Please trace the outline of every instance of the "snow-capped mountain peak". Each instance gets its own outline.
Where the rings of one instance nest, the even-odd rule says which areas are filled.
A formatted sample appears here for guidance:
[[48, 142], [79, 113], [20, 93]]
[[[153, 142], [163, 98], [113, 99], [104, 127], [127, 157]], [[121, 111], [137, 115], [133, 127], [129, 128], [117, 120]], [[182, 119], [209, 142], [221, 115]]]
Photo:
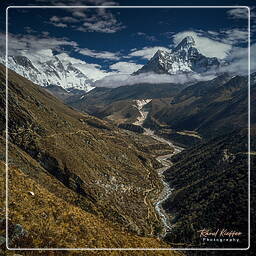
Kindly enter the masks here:
[[[42, 56], [32, 55], [24, 53], [20, 55], [10, 56], [8, 58], [8, 68], [12, 69], [12, 70], [38, 85], [45, 87], [47, 86], [54, 85], [59, 86], [65, 89], [73, 88], [82, 90], [89, 91], [94, 88], [93, 85], [94, 81], [90, 78], [78, 68], [69, 61], [64, 58], [61, 54], [52, 56], [46, 56], [43, 59]], [[0, 57], [0, 62], [5, 64], [5, 60], [4, 57]]]
[[194, 38], [190, 36], [187, 36], [174, 48], [169, 51], [158, 50], [150, 60], [140, 69], [133, 74], [147, 73], [148, 72], [162, 74], [168, 74], [187, 73], [192, 72], [197, 73], [201, 73], [218, 69], [221, 63], [217, 58], [213, 57], [212, 58], [204, 56], [196, 47], [196, 44]]
[[159, 50], [161, 49], [157, 50], [157, 51], [152, 58], [153, 59], [158, 59], [165, 58], [167, 54], [167, 52], [163, 50]]
[[188, 36], [186, 37], [176, 46], [174, 50], [175, 52], [183, 50], [188, 51], [191, 47], [195, 47], [195, 41], [193, 37], [192, 36]]

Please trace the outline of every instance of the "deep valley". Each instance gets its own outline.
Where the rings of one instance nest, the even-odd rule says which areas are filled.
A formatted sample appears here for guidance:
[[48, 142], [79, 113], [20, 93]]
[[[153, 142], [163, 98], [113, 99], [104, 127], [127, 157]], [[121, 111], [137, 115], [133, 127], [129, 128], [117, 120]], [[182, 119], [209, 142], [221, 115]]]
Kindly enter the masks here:
[[[35, 60], [25, 56], [10, 56], [11, 70], [0, 65], [0, 167], [4, 171], [6, 156], [5, 137], [8, 139], [8, 245], [13, 248], [176, 248], [176, 251], [158, 251], [159, 255], [193, 255], [177, 250], [184, 248], [246, 248], [248, 244], [248, 188], [250, 184], [248, 168], [255, 166], [256, 146], [255, 142], [256, 122], [254, 108], [251, 113], [249, 128], [248, 123], [248, 76], [220, 71], [227, 64], [215, 57], [206, 57], [196, 48], [194, 38], [187, 36], [171, 51], [159, 50], [139, 69], [131, 74], [132, 78], [146, 74], [169, 75], [173, 82], [148, 83], [144, 82], [114, 87], [99, 86], [79, 70], [79, 65], [73, 65], [60, 55], [46, 62]], [[217, 241], [212, 239], [225, 239], [212, 235], [213, 231], [223, 229], [238, 232], [240, 237], [234, 241]], [[6, 217], [2, 210], [0, 228], [1, 250], [6, 253], [5, 223]], [[256, 73], [251, 73], [250, 94], [252, 104], [256, 99]], [[157, 255], [152, 251], [146, 252], [128, 251], [121, 255]], [[188, 79], [193, 76], [202, 78], [204, 72], [214, 72], [214, 76], [208, 79]], [[6, 71], [8, 71], [8, 88], [4, 87]], [[202, 230], [211, 233], [207, 239], [201, 235]], [[8, 105], [8, 129], [6, 132], [6, 107]], [[183, 82], [174, 79], [175, 75], [183, 77]], [[3, 186], [5, 179], [3, 174], [0, 181]], [[8, 102], [6, 102], [6, 88], [8, 92]], [[120, 255], [114, 251], [109, 255]], [[255, 194], [254, 181], [252, 194]], [[23, 77], [21, 72], [28, 72]], [[251, 135], [248, 141], [249, 130]], [[1, 198], [4, 202], [3, 192]]]

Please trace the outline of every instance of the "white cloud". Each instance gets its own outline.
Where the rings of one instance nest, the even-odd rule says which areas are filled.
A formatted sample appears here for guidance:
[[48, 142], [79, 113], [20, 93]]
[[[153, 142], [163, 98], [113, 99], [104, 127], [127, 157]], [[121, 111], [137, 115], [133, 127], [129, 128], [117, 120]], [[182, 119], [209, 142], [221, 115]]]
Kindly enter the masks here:
[[251, 44], [250, 50], [251, 54], [250, 58], [251, 62], [250, 65], [251, 63], [251, 72], [256, 72], [256, 43], [252, 45]]
[[183, 38], [187, 36], [191, 36], [193, 37], [195, 41], [196, 47], [202, 54], [208, 57], [216, 57], [221, 59], [225, 58], [232, 47], [230, 44], [224, 43], [199, 35], [199, 33], [192, 31], [184, 31], [173, 35], [173, 41], [176, 46]]
[[94, 86], [99, 87], [103, 87], [114, 88], [122, 86], [140, 84], [146, 83], [148, 84], [152, 84], [171, 83], [180, 84], [188, 82], [193, 82], [201, 80], [209, 80], [214, 78], [216, 76], [212, 75], [206, 75], [192, 74], [188, 75], [184, 74], [170, 75], [165, 74], [145, 73], [141, 73], [143, 74], [135, 75], [121, 74], [117, 74], [106, 76], [103, 79], [96, 81]]
[[79, 18], [79, 22], [82, 22], [82, 24], [79, 23], [75, 28], [77, 30], [85, 32], [95, 32], [110, 33], [114, 33], [123, 29], [126, 26], [123, 26], [121, 22], [118, 21], [115, 15], [113, 15], [109, 9], [100, 8], [96, 9], [89, 9], [83, 8], [85, 9], [71, 9], [67, 10], [74, 16]]
[[217, 31], [196, 31], [199, 36], [203, 37], [207, 37], [213, 40], [221, 42], [226, 44], [235, 45], [243, 43], [248, 43], [248, 29], [246, 28], [233, 28], [231, 29], [224, 29]]
[[[244, 75], [248, 73], [248, 48], [246, 48], [234, 47], [233, 49], [227, 58], [227, 62], [228, 60], [230, 64], [222, 69], [222, 71], [234, 72], [235, 73]], [[251, 52], [250, 50], [251, 55], [250, 57], [251, 63], [251, 67], [250, 72], [256, 72], [256, 44], [252, 44], [250, 48], [251, 48]]]
[[[52, 16], [49, 21], [49, 23], [55, 26], [59, 27], [68, 28], [84, 32], [95, 32], [110, 33], [114, 33], [121, 30], [125, 27], [117, 18], [111, 11], [111, 9], [103, 8], [66, 8], [62, 10], [71, 15], [69, 16]], [[71, 0], [63, 2], [58, 0], [53, 0], [51, 4], [54, 5], [78, 5], [83, 6], [90, 5], [117, 5], [117, 3], [113, 1], [95, 0], [91, 0], [79, 1]]]
[[79, 22], [79, 20], [72, 17], [66, 16], [61, 17], [53, 16], [52, 16], [49, 23], [57, 27], [61, 27], [64, 28], [68, 27], [69, 22], [70, 23], [74, 23]]
[[118, 71], [119, 73], [126, 74], [130, 74], [136, 71], [142, 67], [143, 65], [138, 64], [131, 62], [117, 62], [117, 63], [110, 65], [110, 69]]
[[233, 8], [235, 9], [231, 9], [227, 11], [228, 17], [232, 19], [248, 19], [248, 9], [246, 8]]
[[80, 21], [74, 18], [69, 16], [65, 16], [61, 17], [54, 16], [50, 18], [50, 21], [55, 22], [65, 22], [72, 23]]
[[64, 23], [58, 22], [60, 23], [53, 23], [54, 26], [64, 28], [68, 27], [68, 25]]
[[44, 57], [53, 57], [53, 51], [50, 49], [41, 49], [36, 52], [36, 53], [41, 56]]
[[82, 48], [84, 49], [80, 49], [78, 52], [83, 55], [88, 56], [95, 58], [105, 59], [114, 60], [119, 60], [120, 58], [120, 53], [111, 52], [107, 51], [97, 51], [86, 48]]
[[214, 31], [207, 31], [208, 34], [214, 36], [218, 36], [220, 34], [218, 32]]
[[37, 32], [29, 26], [25, 26], [27, 27], [24, 27], [24, 30], [27, 32], [25, 33], [31, 34]]
[[115, 33], [125, 27], [120, 25], [121, 24], [116, 24], [115, 20], [97, 20], [99, 21], [89, 22], [85, 21], [82, 25], [77, 28], [78, 31], [87, 32], [94, 32], [111, 33]]
[[219, 38], [223, 43], [230, 44], [234, 45], [242, 43], [247, 43], [248, 41], [248, 29], [234, 28], [235, 29], [231, 29], [221, 30], [216, 37], [217, 38]]
[[104, 70], [102, 70], [100, 65], [97, 64], [87, 63], [79, 59], [74, 58], [65, 53], [60, 54], [56, 55], [60, 60], [65, 62], [67, 63], [71, 63], [72, 65], [80, 70], [90, 78], [90, 79], [95, 80], [101, 79], [107, 75], [110, 74]]
[[[78, 5], [76, 6], [97, 5], [106, 5], [104, 6], [118, 5], [118, 3], [114, 1], [102, 0], [62, 0], [64, 1], [58, 0], [37, 0], [35, 1], [36, 3], [39, 2], [46, 3], [50, 5], [58, 6], [62, 6], [67, 5], [74, 6]], [[36, 5], [38, 5], [37, 3]]]
[[157, 50], [170, 51], [170, 49], [160, 46], [156, 46], [154, 47], [145, 47], [140, 50], [135, 49], [134, 48], [128, 56], [129, 57], [140, 57], [144, 59], [150, 60], [153, 56], [157, 51]]
[[137, 32], [136, 35], [143, 37], [147, 40], [150, 41], [155, 42], [153, 41], [158, 41], [156, 37], [152, 35], [149, 35], [143, 32]]
[[[32, 53], [35, 52], [45, 49], [60, 50], [61, 46], [71, 46], [76, 47], [77, 43], [73, 41], [68, 40], [65, 38], [57, 38], [51, 37], [51, 38], [46, 35], [42, 35], [42, 37], [38, 37], [33, 35], [16, 35], [9, 33], [8, 36], [8, 45], [9, 55], [17, 55], [25, 51], [28, 51]], [[5, 34], [1, 33], [3, 34], [0, 34], [1, 39], [0, 42], [0, 48], [2, 52], [5, 52]]]
[[[230, 19], [240, 19], [247, 20], [248, 18], [249, 13], [247, 8], [234, 8], [236, 9], [231, 9], [227, 11], [227, 14]], [[256, 7], [250, 7], [250, 12], [251, 30], [251, 38], [253, 42], [254, 40], [253, 35], [256, 31], [255, 26], [256, 28]], [[248, 30], [247, 28], [246, 30]]]

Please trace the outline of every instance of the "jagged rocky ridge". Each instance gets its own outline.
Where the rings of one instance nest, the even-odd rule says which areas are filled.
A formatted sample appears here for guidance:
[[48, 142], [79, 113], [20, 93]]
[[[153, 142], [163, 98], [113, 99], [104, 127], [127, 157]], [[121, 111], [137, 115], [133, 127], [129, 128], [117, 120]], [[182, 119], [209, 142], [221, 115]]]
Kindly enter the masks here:
[[187, 36], [173, 49], [169, 52], [161, 50], [158, 50], [155, 54], [149, 61], [149, 62], [140, 69], [133, 74], [139, 74], [144, 73], [151, 72], [159, 74], [169, 74], [188, 73], [193, 72], [198, 73], [202, 73], [210, 71], [215, 71], [221, 66], [221, 61], [214, 57], [210, 58], [203, 55], [196, 47], [195, 41], [192, 36]]

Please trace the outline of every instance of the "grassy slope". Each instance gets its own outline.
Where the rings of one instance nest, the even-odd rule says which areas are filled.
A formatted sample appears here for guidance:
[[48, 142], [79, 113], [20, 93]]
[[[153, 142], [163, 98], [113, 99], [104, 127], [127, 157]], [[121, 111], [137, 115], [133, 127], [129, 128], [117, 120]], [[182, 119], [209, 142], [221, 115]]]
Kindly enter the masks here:
[[85, 209], [94, 212], [102, 214], [107, 218], [120, 223], [128, 229], [137, 233], [151, 233], [156, 228], [158, 220], [153, 212], [148, 215], [148, 207], [144, 204], [145, 190], [150, 189], [156, 190], [155, 196], [161, 188], [161, 184], [158, 180], [153, 168], [156, 162], [141, 151], [133, 144], [133, 140], [119, 130], [99, 120], [72, 110], [47, 93], [42, 89], [34, 85], [25, 79], [10, 72], [9, 93], [9, 127], [10, 141], [26, 152], [51, 174], [59, 179], [62, 183], [82, 196], [79, 205]]
[[[84, 211], [77, 207], [58, 197], [32, 179], [17, 167], [11, 167], [9, 170], [9, 198], [11, 206], [13, 209], [10, 213], [10, 223], [22, 223], [22, 225], [28, 232], [28, 239], [21, 238], [16, 241], [15, 246], [28, 247], [55, 247], [74, 248], [81, 247], [85, 248], [102, 247], [166, 247], [166, 244], [153, 238], [145, 238], [129, 234], [118, 229], [110, 222]], [[121, 255], [117, 252], [107, 253], [96, 252], [82, 253], [81, 251], [76, 253], [44, 252], [43, 255], [74, 255]], [[4, 163], [0, 161], [1, 174], [0, 179], [1, 187], [4, 187]], [[151, 255], [144, 252], [140, 253], [136, 252], [129, 252], [122, 255]], [[41, 252], [23, 252], [22, 250], [21, 255], [41, 255]], [[158, 255], [182, 255], [177, 252], [166, 252]], [[2, 189], [1, 198], [1, 208], [4, 209], [4, 192]], [[28, 191], [32, 191], [36, 194], [33, 197]], [[13, 255], [14, 253], [4, 251], [8, 255]], [[63, 187], [63, 192], [71, 193]], [[5, 215], [2, 210], [1, 218]], [[1, 235], [5, 232], [1, 229]], [[60, 187], [61, 184], [54, 184]]]
[[[90, 241], [91, 245], [107, 244], [118, 245], [118, 239], [127, 236], [127, 240], [120, 240], [121, 244], [130, 247], [139, 238], [133, 235], [128, 235], [127, 231], [148, 236], [152, 236], [159, 226], [159, 220], [153, 208], [153, 201], [157, 196], [162, 187], [154, 170], [159, 164], [147, 153], [145, 148], [140, 148], [140, 143], [134, 142], [135, 134], [123, 132], [107, 123], [70, 109], [42, 89], [14, 73], [10, 71], [9, 76], [9, 107], [10, 165], [16, 173], [11, 181], [18, 190], [14, 190], [9, 201], [14, 206], [10, 208], [10, 215], [22, 225], [26, 226], [31, 233], [41, 231], [44, 235], [46, 227], [51, 229], [52, 243], [65, 245], [80, 242], [71, 240], [80, 229], [78, 221], [82, 221], [82, 214], [90, 219], [84, 225], [88, 224], [87, 232], [90, 239], [96, 234], [103, 235], [101, 242]], [[38, 213], [42, 213], [52, 204], [58, 214], [62, 213], [62, 218], [57, 219], [57, 214], [51, 214], [50, 223], [58, 220], [70, 235], [63, 235], [61, 229], [58, 239], [46, 220], [41, 219], [39, 226], [35, 223], [36, 214], [30, 210], [40, 202], [43, 209], [38, 209]], [[1, 132], [4, 136], [4, 94], [4, 70], [1, 66], [0, 76], [1, 86], [0, 102], [1, 110]], [[41, 200], [27, 201], [28, 205], [23, 207], [20, 200], [32, 186]], [[78, 214], [75, 222], [75, 231], [72, 235], [72, 229], [68, 223], [77, 210]], [[4, 142], [1, 140], [1, 159], [4, 160]], [[103, 234], [104, 232], [114, 239], [108, 243]], [[152, 246], [157, 247], [162, 244], [152, 238]], [[67, 206], [73, 214], [66, 215], [63, 211]], [[46, 243], [43, 239], [34, 240], [35, 244]], [[96, 233], [92, 228], [94, 222], [99, 225]], [[44, 195], [50, 200], [43, 202]], [[18, 189], [19, 184], [25, 187]], [[14, 180], [19, 177], [19, 181]], [[118, 235], [114, 236], [115, 231]], [[146, 240], [150, 243], [151, 239]]]

